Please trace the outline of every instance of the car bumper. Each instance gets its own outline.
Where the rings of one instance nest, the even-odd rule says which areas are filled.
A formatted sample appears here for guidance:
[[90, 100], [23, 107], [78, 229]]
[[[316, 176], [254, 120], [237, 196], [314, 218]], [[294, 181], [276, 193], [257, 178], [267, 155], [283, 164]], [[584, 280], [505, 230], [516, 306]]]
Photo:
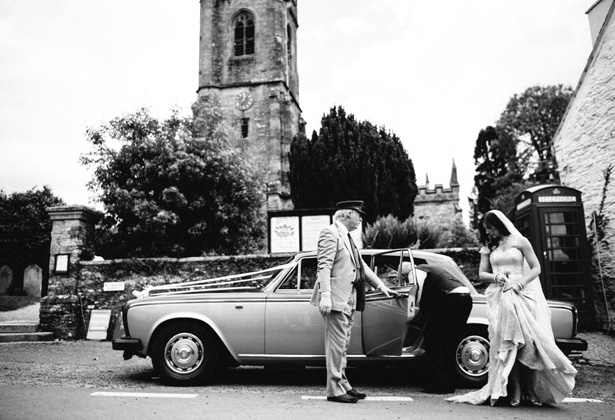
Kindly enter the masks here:
[[571, 339], [556, 339], [556, 343], [562, 352], [571, 358], [580, 357], [581, 355], [580, 353], [587, 350], [588, 346], [587, 341], [583, 339], [577, 338]]
[[142, 347], [141, 341], [139, 339], [135, 339], [127, 337], [120, 337], [122, 338], [117, 338], [112, 341], [112, 346], [113, 350], [117, 350], [124, 351], [124, 359], [127, 360], [137, 353]]

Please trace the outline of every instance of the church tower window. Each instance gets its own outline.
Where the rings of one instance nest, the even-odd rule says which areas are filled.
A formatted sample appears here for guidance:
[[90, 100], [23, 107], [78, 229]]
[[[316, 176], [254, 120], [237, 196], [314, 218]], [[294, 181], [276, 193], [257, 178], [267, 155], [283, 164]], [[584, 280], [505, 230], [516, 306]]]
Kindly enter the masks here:
[[249, 118], [242, 118], [241, 121], [241, 137], [243, 138], [247, 138], [249, 134]]
[[254, 20], [251, 14], [247, 12], [241, 12], [236, 18], [234, 24], [234, 56], [238, 57], [241, 56], [254, 54], [255, 50], [255, 31]]

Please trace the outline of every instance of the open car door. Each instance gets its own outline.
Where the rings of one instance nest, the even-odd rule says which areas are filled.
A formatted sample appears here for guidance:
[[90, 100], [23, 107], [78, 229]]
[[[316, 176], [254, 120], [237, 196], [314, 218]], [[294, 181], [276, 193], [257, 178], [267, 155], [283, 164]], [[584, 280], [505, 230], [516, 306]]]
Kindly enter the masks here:
[[[361, 316], [363, 349], [365, 355], [371, 356], [390, 355], [400, 355], [408, 326], [416, 314], [416, 287], [414, 283], [414, 261], [409, 249], [397, 249], [371, 256], [370, 266], [375, 273], [389, 288], [398, 292], [401, 296], [388, 298], [382, 293], [376, 290], [368, 291], [366, 295], [366, 307]], [[410, 271], [413, 275], [409, 276]]]

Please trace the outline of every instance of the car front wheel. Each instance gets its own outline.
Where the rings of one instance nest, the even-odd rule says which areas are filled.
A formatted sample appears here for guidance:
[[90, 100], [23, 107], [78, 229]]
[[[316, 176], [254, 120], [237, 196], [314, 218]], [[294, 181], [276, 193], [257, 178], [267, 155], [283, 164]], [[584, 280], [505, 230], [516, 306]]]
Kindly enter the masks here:
[[155, 369], [160, 375], [163, 381], [178, 385], [185, 385], [192, 384], [198, 381], [207, 379], [216, 363], [218, 354], [217, 343], [213, 334], [202, 324], [191, 322], [183, 322], [170, 324], [163, 327], [154, 342], [151, 353], [152, 363]]
[[455, 354], [455, 369], [458, 376], [464, 384], [475, 387], [483, 386], [487, 381], [489, 365], [489, 350], [490, 346], [486, 327], [474, 327], [469, 329], [466, 335], [458, 344]]

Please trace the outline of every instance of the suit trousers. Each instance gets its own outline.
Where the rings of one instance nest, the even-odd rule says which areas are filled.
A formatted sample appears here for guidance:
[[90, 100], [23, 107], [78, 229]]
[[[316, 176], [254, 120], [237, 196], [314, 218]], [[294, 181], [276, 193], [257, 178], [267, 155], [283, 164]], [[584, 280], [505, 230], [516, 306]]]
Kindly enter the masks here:
[[458, 344], [463, 337], [466, 330], [466, 323], [472, 308], [472, 299], [469, 294], [458, 294], [452, 293], [446, 295], [440, 305], [436, 306], [427, 317], [427, 325], [424, 332], [425, 346], [428, 358], [431, 362], [431, 371], [429, 387], [454, 389], [455, 380], [453, 375], [455, 362], [455, 352]]
[[323, 316], [325, 324], [325, 351], [327, 374], [327, 386], [326, 391], [327, 397], [338, 396], [344, 394], [352, 388], [349, 383], [345, 373], [346, 365], [347, 364], [346, 355], [350, 340], [353, 323], [353, 318], [354, 310], [351, 315], [340, 311], [332, 311], [327, 315]]

